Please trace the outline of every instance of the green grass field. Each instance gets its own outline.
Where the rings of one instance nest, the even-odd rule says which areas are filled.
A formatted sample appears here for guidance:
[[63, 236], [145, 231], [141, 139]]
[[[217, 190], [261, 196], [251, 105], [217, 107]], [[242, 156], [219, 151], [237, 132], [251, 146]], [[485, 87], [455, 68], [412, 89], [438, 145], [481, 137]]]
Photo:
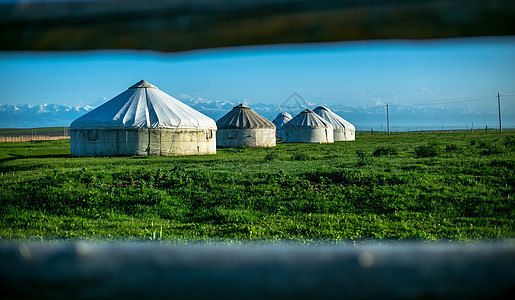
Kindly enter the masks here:
[[356, 141], [321, 145], [307, 144], [279, 144], [273, 149], [218, 149], [217, 155], [177, 157], [124, 157], [78, 158], [69, 156], [69, 140], [10, 143], [0, 143], [0, 238], [4, 240], [53, 240], [57, 239], [130, 240], [156, 240], [170, 242], [209, 241], [280, 241], [344, 243], [349, 240], [390, 239], [454, 240], [467, 241], [514, 238], [515, 203], [513, 199], [515, 174], [515, 131], [506, 131], [502, 134], [463, 131], [453, 132], [397, 133], [393, 134], [358, 132]]

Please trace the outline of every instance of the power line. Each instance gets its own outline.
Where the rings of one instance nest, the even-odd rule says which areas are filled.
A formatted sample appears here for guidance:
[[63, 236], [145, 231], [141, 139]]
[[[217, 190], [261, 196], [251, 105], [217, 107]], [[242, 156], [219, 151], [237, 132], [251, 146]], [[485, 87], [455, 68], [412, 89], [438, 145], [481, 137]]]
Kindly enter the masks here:
[[[428, 103], [408, 104], [393, 104], [399, 106], [415, 106], [436, 105], [456, 103], [469, 102], [495, 98], [497, 99], [498, 112], [499, 126], [499, 133], [502, 133], [501, 107], [500, 98], [501, 94], [498, 92], [496, 96], [488, 95], [489, 96], [483, 95], [479, 95], [463, 97], [459, 98], [449, 99], [446, 101]], [[386, 103], [387, 122], [388, 130], [388, 134], [390, 134], [389, 127], [389, 103]], [[502, 94], [502, 96], [506, 97], [515, 96], [515, 93], [510, 92]], [[454, 101], [448, 101], [452, 99]], [[486, 129], [488, 127], [485, 127], [485, 131]], [[442, 128], [443, 130], [443, 125]]]
[[471, 96], [467, 97], [455, 98], [453, 99], [460, 99], [462, 100], [458, 100], [448, 99], [453, 101], [447, 101], [436, 102], [426, 103], [406, 104], [394, 104], [392, 105], [399, 106], [422, 106], [433, 105], [450, 104], [455, 103], [472, 102], [487, 99], [494, 99], [498, 96], [494, 95], [489, 95], [491, 96]]

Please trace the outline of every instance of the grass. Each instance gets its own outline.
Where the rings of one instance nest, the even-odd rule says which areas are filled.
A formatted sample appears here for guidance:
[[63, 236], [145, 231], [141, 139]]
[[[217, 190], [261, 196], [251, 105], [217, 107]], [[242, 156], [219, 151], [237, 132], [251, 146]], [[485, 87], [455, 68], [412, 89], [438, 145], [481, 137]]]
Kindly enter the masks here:
[[217, 149], [217, 155], [177, 157], [69, 157], [69, 140], [0, 144], [0, 238], [4, 240], [46, 240], [63, 239], [187, 241], [296, 241], [308, 243], [320, 241], [337, 243], [359, 239], [384, 239], [461, 240], [510, 239], [514, 237], [515, 206], [513, 199], [515, 172], [515, 131], [506, 131], [502, 134], [463, 131], [459, 132], [433, 132], [397, 133], [390, 135], [359, 132], [355, 142], [339, 142], [332, 144], [279, 144], [274, 148], [253, 149], [249, 148]]

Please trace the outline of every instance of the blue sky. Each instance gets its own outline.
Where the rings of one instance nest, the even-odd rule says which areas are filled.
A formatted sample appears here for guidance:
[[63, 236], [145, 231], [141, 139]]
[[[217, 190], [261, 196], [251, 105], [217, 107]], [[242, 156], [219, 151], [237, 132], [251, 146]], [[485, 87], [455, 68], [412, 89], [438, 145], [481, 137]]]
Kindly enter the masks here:
[[249, 47], [195, 51], [172, 54], [142, 51], [46, 52], [0, 52], [0, 87], [2, 91], [1, 104], [32, 104], [53, 103], [73, 105], [94, 103], [103, 98], [110, 99], [141, 79], [147, 80], [172, 96], [186, 95], [214, 100], [243, 101], [250, 103], [283, 103], [294, 90], [310, 102], [329, 104], [363, 104], [368, 105], [376, 103], [407, 104], [439, 102], [456, 99], [471, 99], [500, 92], [508, 95], [515, 94], [515, 37], [502, 38], [482, 38], [441, 40], [412, 42], [404, 41], [374, 41], [305, 45]]

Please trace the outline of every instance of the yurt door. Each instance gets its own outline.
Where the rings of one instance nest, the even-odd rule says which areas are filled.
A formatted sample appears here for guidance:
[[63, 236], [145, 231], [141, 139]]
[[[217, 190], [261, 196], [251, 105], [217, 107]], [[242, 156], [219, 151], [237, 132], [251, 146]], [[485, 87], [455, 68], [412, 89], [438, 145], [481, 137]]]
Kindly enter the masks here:
[[153, 130], [149, 129], [149, 133], [148, 136], [149, 138], [147, 151], [148, 155], [157, 156], [161, 155], [161, 150], [160, 145], [161, 147], [161, 142], [160, 131], [158, 130]]

